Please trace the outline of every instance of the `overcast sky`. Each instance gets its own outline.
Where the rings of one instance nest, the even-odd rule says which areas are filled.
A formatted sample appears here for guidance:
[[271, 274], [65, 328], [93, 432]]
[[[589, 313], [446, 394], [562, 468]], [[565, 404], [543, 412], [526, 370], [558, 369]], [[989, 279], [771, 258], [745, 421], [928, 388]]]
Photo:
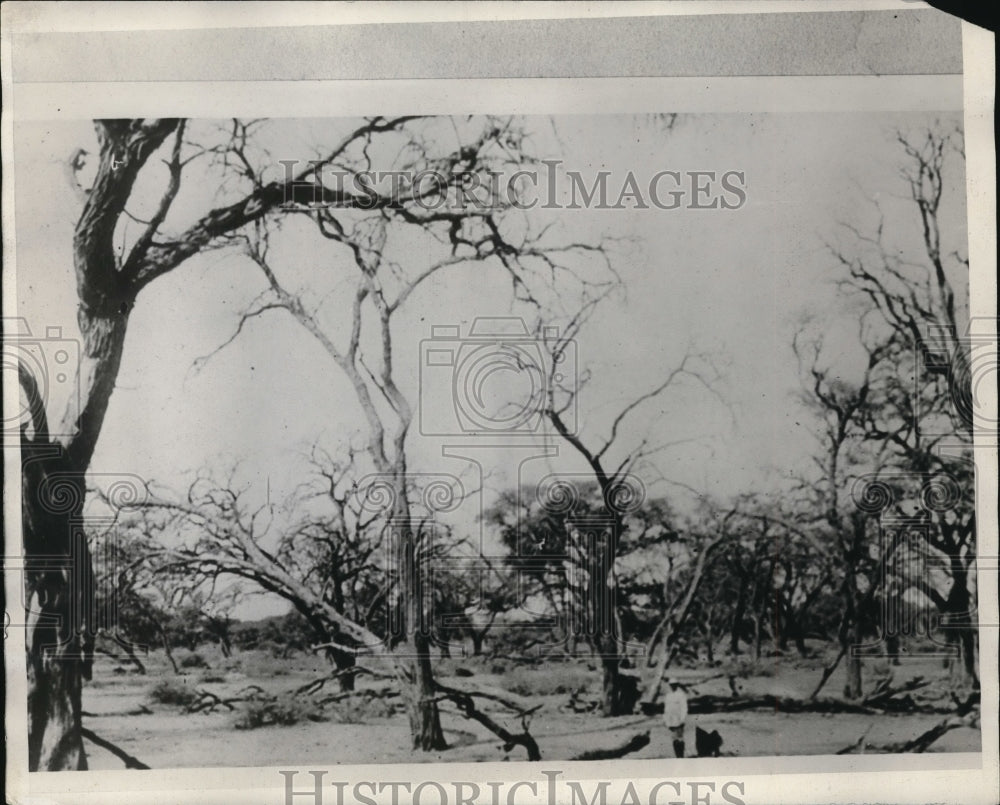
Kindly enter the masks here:
[[[692, 384], [635, 411], [622, 435], [626, 446], [651, 433], [655, 440], [692, 440], [658, 455], [646, 483], [658, 474], [718, 496], [779, 489], [781, 477], [801, 468], [812, 446], [812, 426], [795, 399], [800, 382], [790, 340], [805, 313], [815, 314], [832, 360], [849, 376], [853, 362], [854, 319], [833, 284], [838, 272], [824, 242], [838, 239], [837, 221], [874, 227], [877, 196], [893, 239], [905, 250], [920, 239], [898, 175], [900, 151], [892, 132], [920, 130], [940, 118], [946, 126], [960, 122], [958, 114], [725, 114], [681, 116], [669, 132], [645, 116], [529, 118], [533, 150], [587, 176], [607, 169], [616, 188], [630, 170], [645, 178], [660, 170], [744, 171], [747, 201], [739, 210], [568, 210], [533, 213], [535, 223], [555, 222], [567, 239], [604, 234], [631, 239], [614, 257], [627, 293], [608, 302], [578, 340], [579, 365], [590, 368], [593, 378], [578, 402], [583, 434], [601, 435], [623, 404], [657, 384], [689, 347], [711, 354], [722, 375], [717, 388], [726, 405]], [[177, 486], [199, 467], [243, 461], [244, 477], [279, 501], [301, 478], [302, 464], [295, 456], [318, 439], [332, 451], [363, 428], [363, 419], [342, 375], [305, 331], [282, 311], [262, 315], [198, 372], [192, 365], [232, 335], [241, 310], [263, 287], [262, 275], [237, 254], [215, 251], [196, 257], [143, 291], [131, 319], [122, 368], [92, 468], [96, 472], [129, 472]], [[71, 243], [79, 202], [69, 186], [64, 162], [77, 146], [96, 152], [91, 124], [22, 124], [16, 129], [18, 305], [36, 335], [57, 324], [71, 337], [76, 333]], [[404, 389], [416, 403], [419, 344], [434, 324], [459, 324], [464, 332], [476, 316], [510, 315], [510, 285], [501, 273], [473, 266], [450, 271], [414, 293], [395, 328], [396, 359]], [[356, 121], [276, 121], [268, 138], [275, 158], [309, 158], [307, 143], [356, 125]], [[946, 250], [964, 249], [964, 174], [953, 160], [943, 207]], [[421, 472], [463, 473], [463, 462], [440, 457], [441, 441], [410, 434], [411, 468]], [[495, 453], [488, 458], [494, 487], [515, 483], [514, 458]], [[211, 188], [199, 188], [192, 168], [186, 200], [192, 217], [211, 202]], [[323, 255], [288, 251], [279, 258], [319, 277]], [[563, 445], [546, 470], [581, 471], [579, 461]], [[50, 417], [61, 414], [62, 400], [53, 392]], [[679, 494], [673, 487], [654, 484], [654, 493]]]

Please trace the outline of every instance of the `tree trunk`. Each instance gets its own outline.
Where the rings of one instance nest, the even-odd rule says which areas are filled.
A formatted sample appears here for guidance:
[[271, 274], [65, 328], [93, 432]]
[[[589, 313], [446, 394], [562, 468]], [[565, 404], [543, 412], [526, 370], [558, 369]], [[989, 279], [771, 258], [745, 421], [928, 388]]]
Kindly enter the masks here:
[[473, 656], [478, 657], [482, 655], [483, 644], [484, 640], [484, 633], [478, 630], [473, 629], [470, 633], [473, 649]]
[[604, 656], [601, 660], [603, 673], [602, 678], [602, 692], [601, 709], [602, 715], [608, 717], [622, 715], [621, 708], [621, 697], [619, 663], [618, 656]]
[[415, 676], [415, 680], [406, 696], [413, 748], [425, 751], [440, 751], [448, 748], [441, 725], [431, 661], [429, 640], [415, 634], [413, 641], [406, 644], [415, 649], [416, 655], [411, 667]]
[[159, 628], [161, 639], [165, 654], [172, 667], [175, 674], [179, 675], [180, 671], [179, 667], [174, 657], [171, 649], [169, 637], [166, 629], [161, 626]]
[[[98, 440], [120, 365], [126, 329], [138, 286], [121, 273], [114, 246], [115, 229], [137, 176], [147, 159], [179, 125], [177, 120], [128, 121], [108, 120], [97, 123], [101, 163], [74, 231], [74, 266], [79, 304], [78, 317], [82, 341], [75, 389], [58, 431], [50, 438], [44, 400], [26, 369], [18, 374], [30, 402], [34, 433], [30, 439], [22, 429], [22, 510], [24, 522], [25, 592], [28, 603], [27, 636], [29, 770], [86, 769], [80, 722], [82, 681], [90, 676], [95, 624], [89, 623], [94, 592], [93, 569], [80, 523], [85, 495], [85, 475]], [[47, 568], [55, 558], [58, 569]]]
[[87, 769], [81, 734], [81, 694], [83, 679], [90, 677], [95, 626], [87, 620], [91, 611], [89, 597], [93, 595], [92, 567], [84, 533], [74, 522], [82, 510], [85, 487], [82, 473], [73, 473], [62, 448], [47, 441], [47, 432], [39, 433], [39, 441], [22, 443], [22, 495], [25, 561], [26, 638], [28, 689], [28, 743], [29, 769], [50, 771]]
[[642, 698], [643, 707], [653, 706], [660, 695], [664, 678], [674, 656], [674, 651], [671, 643], [668, 639], [663, 641], [663, 649], [659, 660], [645, 687], [645, 692]]
[[735, 657], [740, 654], [739, 645], [744, 622], [746, 603], [746, 583], [741, 583], [737, 599], [734, 608], [732, 619], [730, 634], [730, 641], [729, 654]]
[[951, 663], [951, 683], [958, 688], [978, 687], [979, 683], [976, 667], [976, 631], [972, 623], [972, 600], [968, 586], [968, 572], [961, 564], [961, 559], [952, 559], [952, 585], [946, 601], [945, 624], [947, 628], [947, 641], [955, 648], [957, 655]]
[[356, 656], [352, 653], [334, 649], [330, 652], [336, 668], [341, 674], [338, 678], [340, 688], [342, 692], [351, 692], [355, 690], [355, 685], [357, 674], [353, 672], [357, 664]]
[[431, 657], [431, 623], [426, 608], [424, 582], [427, 575], [420, 566], [418, 539], [420, 535], [410, 519], [405, 486], [405, 471], [397, 475], [397, 508], [391, 530], [399, 563], [398, 580], [401, 599], [402, 629], [404, 639], [400, 647], [402, 656], [397, 659], [402, 671], [400, 675], [408, 711], [413, 748], [425, 751], [439, 751], [448, 748], [441, 725]]
[[901, 665], [900, 656], [902, 649], [902, 642], [899, 634], [890, 634], [885, 637], [885, 645], [887, 653], [890, 655], [891, 659], [890, 661], [893, 666], [897, 666]]
[[600, 516], [594, 520], [582, 519], [575, 524], [583, 534], [587, 576], [585, 591], [586, 600], [581, 603], [586, 610], [587, 638], [592, 648], [600, 657], [602, 672], [601, 714], [606, 717], [623, 715], [624, 699], [620, 669], [622, 660], [622, 628], [617, 607], [618, 593], [615, 566], [619, 537], [625, 528], [619, 516]]
[[861, 656], [854, 650], [862, 645], [863, 635], [860, 622], [856, 621], [847, 633], [849, 642], [845, 656], [847, 661], [846, 667], [847, 677], [844, 692], [846, 698], [851, 700], [860, 699], [863, 694], [862, 663]]
[[127, 641], [123, 641], [122, 647], [129, 659], [136, 667], [138, 673], [142, 675], [147, 675], [147, 670], [144, 665], [136, 654], [131, 644]]
[[805, 657], [807, 654], [807, 648], [804, 641], [805, 637], [805, 631], [802, 624], [803, 619], [803, 615], [802, 611], [796, 612], [789, 603], [784, 609], [785, 614], [783, 628], [781, 633], [782, 639], [782, 648], [785, 648], [788, 640], [792, 640], [800, 657]]

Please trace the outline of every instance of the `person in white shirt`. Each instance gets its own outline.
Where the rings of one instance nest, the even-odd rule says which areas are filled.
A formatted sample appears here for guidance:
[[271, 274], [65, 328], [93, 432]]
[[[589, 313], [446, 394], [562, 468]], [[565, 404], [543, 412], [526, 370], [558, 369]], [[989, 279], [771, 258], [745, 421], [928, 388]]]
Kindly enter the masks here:
[[684, 739], [685, 725], [688, 713], [687, 697], [679, 682], [674, 679], [668, 679], [668, 691], [664, 699], [664, 722], [671, 734], [674, 752], [677, 758], [684, 757], [685, 743]]

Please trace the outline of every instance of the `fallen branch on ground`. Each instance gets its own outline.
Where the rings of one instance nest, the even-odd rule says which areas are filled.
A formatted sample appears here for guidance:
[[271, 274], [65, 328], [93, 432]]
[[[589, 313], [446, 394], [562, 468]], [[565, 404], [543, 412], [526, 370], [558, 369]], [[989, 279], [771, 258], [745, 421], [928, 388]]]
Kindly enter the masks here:
[[835, 754], [839, 755], [850, 754], [863, 754], [865, 747], [865, 740], [874, 726], [874, 722], [869, 725], [855, 742], [837, 751]]
[[144, 665], [133, 651], [126, 651], [124, 655], [120, 655], [102, 647], [95, 647], [94, 652], [105, 655], [117, 662], [129, 662], [135, 665], [136, 669], [139, 674], [146, 675], [147, 671]]
[[365, 689], [358, 691], [344, 691], [337, 693], [331, 694], [320, 699], [316, 700], [316, 705], [321, 708], [327, 705], [353, 698], [364, 698], [369, 700], [376, 699], [391, 699], [401, 697], [400, 691], [387, 688], [377, 690], [369, 689]]
[[810, 698], [815, 699], [825, 685], [847, 652], [846, 646], [842, 646], [838, 654], [831, 664], [824, 669], [821, 679], [816, 687], [811, 693]]
[[186, 707], [185, 712], [194, 713], [200, 712], [213, 713], [220, 707], [225, 707], [231, 712], [235, 710], [235, 704], [254, 701], [274, 701], [277, 697], [273, 696], [257, 685], [251, 685], [244, 688], [234, 696], [225, 698], [209, 691], [202, 689], [196, 691], [198, 698]]
[[[747, 696], [728, 696], [703, 695], [689, 698], [689, 712], [693, 714], [704, 714], [762, 709], [769, 709], [783, 713], [844, 713], [874, 715], [890, 712], [921, 713], [930, 714], [953, 713], [952, 709], [930, 704], [920, 704], [907, 695], [901, 699], [894, 695], [886, 697], [881, 695], [856, 702], [837, 698], [819, 698], [797, 699], [770, 694]], [[899, 690], [909, 690], [923, 687], [924, 683], [920, 682], [910, 687], [905, 686]], [[647, 715], [655, 714], [651, 710]]]
[[95, 744], [105, 749], [113, 754], [125, 763], [126, 769], [147, 770], [151, 768], [115, 745], [106, 740], [99, 737], [89, 729], [81, 727], [80, 732], [83, 737]]
[[[502, 697], [490, 694], [456, 689], [436, 682], [434, 687], [443, 694], [445, 699], [452, 701], [459, 709], [464, 717], [477, 721], [504, 741], [504, 751], [509, 752], [517, 745], [523, 746], [527, 753], [529, 761], [541, 761], [541, 754], [537, 743], [529, 731], [530, 716], [543, 706], [541, 704], [526, 710], [504, 701]], [[523, 732], [516, 734], [511, 732], [476, 707], [474, 697], [477, 696], [495, 701], [512, 708], [520, 718]]]
[[647, 732], [636, 735], [617, 747], [604, 750], [592, 750], [570, 758], [573, 761], [606, 760], [619, 758], [643, 748], [650, 743], [650, 734], [648, 730]]
[[519, 714], [526, 712], [533, 712], [541, 706], [534, 706], [528, 701], [516, 695], [511, 695], [505, 691], [490, 687], [468, 688], [459, 683], [458, 686], [450, 686], [447, 690], [453, 690], [479, 698], [497, 702], [507, 709]]
[[396, 679], [396, 675], [378, 671], [360, 665], [356, 665], [351, 667], [338, 670], [310, 682], [296, 689], [292, 692], [294, 695], [315, 693], [322, 689], [326, 683], [350, 675], [356, 675], [365, 674], [377, 679]]
[[875, 724], [870, 725], [856, 742], [840, 750], [835, 754], [848, 754], [863, 753], [867, 750], [878, 753], [924, 753], [939, 739], [952, 730], [964, 727], [979, 729], [979, 714], [971, 712], [973, 695], [965, 702], [959, 701], [958, 714], [952, 714], [911, 740], [884, 744], [866, 744], [864, 740]]
[[144, 705], [140, 705], [137, 709], [100, 713], [93, 713], [85, 711], [81, 711], [81, 716], [94, 718], [99, 717], [127, 716], [148, 715], [152, 715], [154, 712]]
[[956, 715], [960, 716], [964, 716], [970, 713], [975, 706], [980, 704], [981, 700], [981, 691], [972, 691], [964, 701], [960, 700], [953, 691], [950, 695], [952, 700], [956, 705]]
[[203, 690], [198, 690], [198, 698], [185, 708], [187, 713], [210, 712], [214, 712], [218, 707], [225, 706], [231, 712], [235, 710], [235, 704], [249, 700], [242, 697], [229, 698], [225, 699], [211, 692]]
[[897, 687], [892, 687], [890, 677], [882, 681], [861, 701], [864, 705], [875, 708], [888, 711], [911, 712], [920, 708], [913, 699], [908, 695], [900, 697], [899, 694], [906, 693], [926, 687], [932, 684], [932, 680], [924, 680], [923, 677], [918, 676]]
[[944, 719], [920, 735], [910, 741], [893, 743], [880, 746], [879, 751], [890, 753], [923, 753], [936, 741], [952, 730], [963, 727], [978, 728], [979, 724], [978, 714], [970, 714], [963, 717], [957, 716], [950, 716]]
[[778, 712], [787, 713], [817, 712], [850, 713], [873, 715], [881, 711], [866, 705], [833, 698], [813, 699], [795, 699], [768, 694], [754, 696], [728, 697], [709, 695], [696, 696], [689, 699], [688, 706], [690, 714], [705, 714], [725, 712], [733, 712], [757, 709], [770, 709]]

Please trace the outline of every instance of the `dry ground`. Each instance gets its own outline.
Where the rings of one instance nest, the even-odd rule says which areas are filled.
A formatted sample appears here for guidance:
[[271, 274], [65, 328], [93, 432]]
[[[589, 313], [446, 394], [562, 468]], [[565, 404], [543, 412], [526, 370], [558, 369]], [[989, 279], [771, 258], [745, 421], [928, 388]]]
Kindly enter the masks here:
[[[403, 714], [367, 716], [364, 711], [346, 716], [353, 724], [332, 713], [329, 721], [236, 730], [235, 715], [225, 712], [186, 714], [181, 706], [152, 703], [149, 692], [161, 679], [172, 678], [191, 688], [231, 695], [253, 683], [274, 694], [294, 689], [329, 671], [323, 660], [302, 654], [283, 661], [258, 652], [238, 652], [227, 661], [210, 649], [203, 650], [209, 669], [190, 669], [176, 678], [159, 651], [146, 658], [148, 675], [113, 673], [114, 662], [102, 657], [95, 666], [94, 681], [84, 689], [84, 725], [153, 768], [220, 767], [439, 761], [497, 761], [506, 757], [497, 737], [443, 705], [443, 725], [451, 748], [441, 753], [415, 753], [410, 749], [408, 724]], [[670, 738], [659, 717], [631, 716], [615, 718], [566, 711], [569, 692], [583, 684], [593, 696], [600, 678], [583, 660], [525, 666], [478, 659], [441, 660], [438, 675], [449, 684], [512, 692], [533, 703], [545, 702], [530, 725], [545, 760], [566, 759], [585, 751], [615, 746], [635, 733], [650, 730], [651, 743], [630, 758], [672, 757]], [[876, 744], [910, 740], [940, 721], [941, 715], [785, 714], [759, 710], [690, 716], [688, 745], [694, 753], [694, 725], [721, 732], [724, 753], [737, 756], [828, 755], [854, 742], [869, 727], [868, 740]], [[742, 667], [741, 692], [805, 698], [817, 683], [823, 658], [809, 660], [766, 658], [756, 668]], [[929, 749], [935, 752], [980, 751], [980, 732], [962, 727], [945, 735]], [[910, 660], [893, 669], [897, 683], [917, 675], [941, 679], [940, 693], [943, 697], [945, 672], [937, 660]], [[121, 769], [124, 764], [109, 752], [88, 742], [89, 761], [92, 769]], [[725, 678], [702, 683], [691, 689], [694, 694], [730, 695]], [[678, 669], [676, 676], [694, 683], [728, 668]], [[874, 661], [865, 668], [868, 687], [887, 666]], [[486, 705], [492, 715], [517, 733], [519, 722]], [[836, 695], [844, 673], [838, 668], [823, 695]], [[451, 677], [458, 666], [474, 671], [471, 677]], [[145, 705], [153, 714], [120, 715]], [[525, 760], [524, 750], [516, 746], [508, 759]], [[358, 688], [386, 683], [364, 679]]]

